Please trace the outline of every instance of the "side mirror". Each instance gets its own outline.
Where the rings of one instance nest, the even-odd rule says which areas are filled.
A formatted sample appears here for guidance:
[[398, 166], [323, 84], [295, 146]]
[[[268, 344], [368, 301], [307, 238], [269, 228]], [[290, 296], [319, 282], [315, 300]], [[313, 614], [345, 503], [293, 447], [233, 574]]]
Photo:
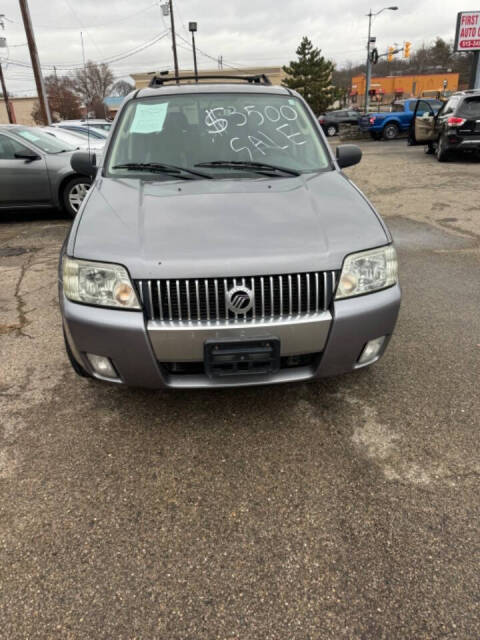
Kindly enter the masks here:
[[362, 157], [362, 152], [360, 148], [356, 145], [348, 144], [337, 146], [336, 151], [336, 157], [340, 168], [345, 168], [359, 163]]
[[41, 156], [39, 155], [35, 152], [31, 150], [27, 149], [21, 151], [15, 152], [14, 157], [19, 159], [23, 159], [27, 161], [28, 162], [32, 162], [36, 160], [39, 160]]
[[72, 167], [75, 172], [81, 175], [85, 175], [94, 178], [97, 172], [96, 158], [96, 154], [92, 153], [84, 152], [75, 152], [72, 156], [70, 162]]

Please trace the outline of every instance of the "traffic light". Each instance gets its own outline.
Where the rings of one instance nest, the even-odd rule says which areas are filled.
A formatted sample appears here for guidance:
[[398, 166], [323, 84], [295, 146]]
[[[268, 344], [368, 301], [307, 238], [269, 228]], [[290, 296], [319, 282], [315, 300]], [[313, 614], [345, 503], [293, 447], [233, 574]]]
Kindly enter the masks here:
[[411, 42], [405, 42], [404, 47], [404, 58], [409, 58], [410, 56]]
[[394, 47], [392, 46], [391, 45], [388, 49], [388, 54], [387, 58], [388, 62], [391, 62], [393, 60], [394, 52]]

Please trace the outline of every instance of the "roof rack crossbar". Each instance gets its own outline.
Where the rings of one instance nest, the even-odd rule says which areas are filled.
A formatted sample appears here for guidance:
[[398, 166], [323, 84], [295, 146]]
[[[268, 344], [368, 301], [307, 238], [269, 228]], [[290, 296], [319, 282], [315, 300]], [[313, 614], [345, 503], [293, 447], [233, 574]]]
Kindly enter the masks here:
[[269, 78], [264, 74], [257, 75], [243, 76], [237, 75], [201, 75], [197, 76], [193, 75], [183, 76], [178, 76], [154, 75], [149, 84], [149, 87], [160, 87], [167, 83], [175, 82], [179, 84], [183, 81], [189, 81], [193, 80], [197, 83], [204, 80], [234, 80], [247, 82], [250, 84], [255, 84], [270, 85], [272, 84]]

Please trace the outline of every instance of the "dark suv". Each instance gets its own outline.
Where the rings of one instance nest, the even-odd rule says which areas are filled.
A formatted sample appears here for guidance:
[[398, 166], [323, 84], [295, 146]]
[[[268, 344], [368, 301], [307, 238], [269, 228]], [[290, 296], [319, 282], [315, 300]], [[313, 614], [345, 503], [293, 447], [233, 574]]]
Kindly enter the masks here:
[[418, 101], [412, 122], [409, 139], [409, 144], [425, 144], [426, 153], [434, 153], [439, 161], [447, 161], [453, 151], [474, 151], [477, 155], [480, 154], [480, 89], [458, 92], [452, 95], [439, 111], [435, 115], [429, 103], [423, 100]]
[[353, 109], [347, 110], [339, 110], [328, 112], [319, 116], [318, 120], [326, 134], [330, 137], [337, 135], [339, 130], [340, 124], [350, 124], [357, 125], [361, 114]]

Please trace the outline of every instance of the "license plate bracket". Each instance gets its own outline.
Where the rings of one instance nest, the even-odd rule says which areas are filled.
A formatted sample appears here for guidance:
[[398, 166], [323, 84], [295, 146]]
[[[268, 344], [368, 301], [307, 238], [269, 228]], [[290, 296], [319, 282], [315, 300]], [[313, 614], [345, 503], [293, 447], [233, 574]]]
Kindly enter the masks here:
[[205, 342], [204, 353], [205, 372], [211, 378], [221, 378], [230, 376], [265, 375], [277, 372], [280, 367], [280, 339], [272, 337], [266, 337], [259, 339], [250, 339], [238, 340], [237, 338], [220, 340], [209, 340]]

